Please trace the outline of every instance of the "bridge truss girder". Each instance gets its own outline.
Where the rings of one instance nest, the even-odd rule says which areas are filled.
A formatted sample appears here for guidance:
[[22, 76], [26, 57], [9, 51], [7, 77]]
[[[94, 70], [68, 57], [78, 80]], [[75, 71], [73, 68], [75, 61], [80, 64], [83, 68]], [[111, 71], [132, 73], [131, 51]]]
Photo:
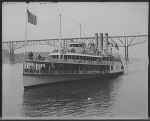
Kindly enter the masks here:
[[129, 61], [129, 58], [128, 49], [131, 45], [132, 46], [140, 44], [147, 42], [148, 42], [148, 35], [137, 35], [133, 36], [124, 36], [110, 37], [108, 38], [112, 41], [110, 42], [117, 43], [119, 47], [124, 47], [125, 49], [125, 60], [128, 61]]
[[[13, 53], [11, 52], [14, 52], [14, 50], [19, 49], [25, 47], [26, 44], [26, 46], [41, 45], [48, 45], [56, 47], [59, 47], [59, 39], [43, 39], [41, 40], [27, 40], [26, 42], [24, 41], [14, 41], [2, 42], [2, 49], [8, 50], [10, 53], [11, 54], [15, 54]], [[115, 45], [116, 42], [118, 45], [118, 47], [124, 47], [125, 49], [125, 59], [128, 60], [128, 47], [143, 43], [147, 41], [148, 39], [148, 35], [136, 35], [134, 36], [113, 36], [108, 37], [108, 41], [111, 43], [113, 43]], [[68, 43], [72, 41], [75, 42], [82, 42], [86, 43], [86, 47], [88, 48], [89, 47], [88, 43], [95, 43], [95, 37], [87, 37], [83, 38], [80, 38], [82, 39], [76, 38], [62, 38], [60, 43], [60, 47], [62, 48], [66, 47], [66, 48], [68, 47]], [[100, 46], [100, 37], [98, 37], [98, 46]], [[104, 42], [105, 41], [105, 37], [103, 37]]]

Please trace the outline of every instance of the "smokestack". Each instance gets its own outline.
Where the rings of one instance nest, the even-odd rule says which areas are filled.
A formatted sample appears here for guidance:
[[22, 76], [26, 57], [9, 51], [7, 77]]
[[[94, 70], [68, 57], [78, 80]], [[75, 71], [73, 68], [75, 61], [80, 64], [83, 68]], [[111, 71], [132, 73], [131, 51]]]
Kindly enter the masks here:
[[97, 51], [98, 48], [98, 33], [95, 33], [95, 47]]
[[102, 54], [103, 51], [103, 33], [100, 33], [100, 50]]
[[65, 48], [65, 40], [64, 38], [63, 42], [64, 50]]
[[105, 33], [105, 54], [107, 57], [108, 53], [108, 33]]
[[66, 43], [65, 49], [67, 50], [67, 38], [65, 43]]

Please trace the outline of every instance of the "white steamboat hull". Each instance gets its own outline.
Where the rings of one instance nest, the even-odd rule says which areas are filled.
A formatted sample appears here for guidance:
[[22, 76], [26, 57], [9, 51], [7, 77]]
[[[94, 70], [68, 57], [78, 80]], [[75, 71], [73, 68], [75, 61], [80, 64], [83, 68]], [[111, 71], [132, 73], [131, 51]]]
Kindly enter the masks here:
[[23, 75], [23, 82], [24, 88], [37, 85], [41, 85], [50, 83], [61, 82], [68, 81], [79, 80], [93, 78], [100, 77], [108, 75], [112, 75], [116, 74], [123, 73], [123, 70], [119, 70], [121, 71], [117, 71], [113, 73], [111, 72], [112, 73], [102, 74], [67, 74], [51, 75], [39, 75], [41, 74], [37, 75]]

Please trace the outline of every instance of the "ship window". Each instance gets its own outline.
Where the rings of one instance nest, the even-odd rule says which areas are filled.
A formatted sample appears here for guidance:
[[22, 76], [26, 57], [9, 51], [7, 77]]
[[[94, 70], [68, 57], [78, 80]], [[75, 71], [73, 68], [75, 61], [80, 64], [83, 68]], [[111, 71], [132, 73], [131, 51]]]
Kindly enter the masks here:
[[78, 44], [78, 47], [82, 47], [82, 44]]
[[71, 55], [68, 55], [68, 59], [71, 59]]
[[105, 58], [103, 58], [103, 61], [107, 61], [107, 59]]
[[119, 59], [115, 59], [115, 62], [121, 62], [121, 61], [120, 57]]
[[[63, 55], [60, 55], [60, 59], [63, 59]], [[58, 60], [58, 56], [57, 54], [57, 58]]]
[[82, 44], [71, 44], [68, 46], [73, 47], [82, 47]]
[[107, 69], [108, 70], [110, 70], [110, 66], [108, 64]]
[[67, 55], [64, 55], [64, 59], [67, 59]]
[[113, 61], [112, 57], [111, 59], [110, 57], [110, 61]]
[[73, 54], [72, 59], [75, 59], [75, 56]]

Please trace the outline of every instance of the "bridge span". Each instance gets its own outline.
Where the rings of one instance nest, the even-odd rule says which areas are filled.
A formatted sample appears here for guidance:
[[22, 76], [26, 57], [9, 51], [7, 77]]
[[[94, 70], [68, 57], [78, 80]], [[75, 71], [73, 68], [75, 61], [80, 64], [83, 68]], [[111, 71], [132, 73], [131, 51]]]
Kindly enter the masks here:
[[[2, 49], [9, 51], [10, 53], [9, 59], [10, 63], [15, 63], [15, 57], [14, 50], [16, 50], [22, 48], [26, 46], [41, 45], [47, 45], [57, 47], [59, 46], [59, 39], [42, 39], [40, 40], [26, 40], [26, 43], [23, 39], [23, 41], [12, 41], [2, 42]], [[124, 47], [125, 49], [125, 60], [128, 61], [129, 61], [128, 53], [128, 49], [131, 45], [132, 46], [143, 43], [148, 41], [148, 35], [135, 35], [131, 36], [109, 36], [108, 39], [109, 42], [114, 44], [117, 43], [118, 45], [118, 47]], [[85, 42], [87, 47], [88, 47], [88, 45], [87, 43], [91, 42], [95, 43], [96, 35], [98, 33], [95, 33], [95, 37], [86, 37], [79, 39], [81, 38], [62, 38], [60, 44], [61, 48], [67, 47], [69, 42], [73, 41], [76, 42]], [[98, 41], [98, 46], [100, 45], [100, 41]], [[98, 40], [100, 40], [100, 37], [98, 37]], [[105, 37], [103, 37], [103, 40], [105, 40]]]

